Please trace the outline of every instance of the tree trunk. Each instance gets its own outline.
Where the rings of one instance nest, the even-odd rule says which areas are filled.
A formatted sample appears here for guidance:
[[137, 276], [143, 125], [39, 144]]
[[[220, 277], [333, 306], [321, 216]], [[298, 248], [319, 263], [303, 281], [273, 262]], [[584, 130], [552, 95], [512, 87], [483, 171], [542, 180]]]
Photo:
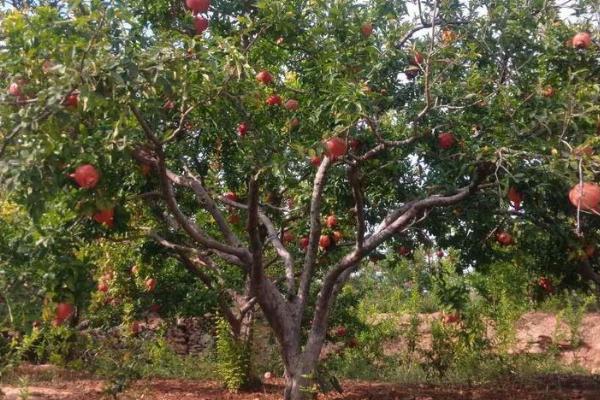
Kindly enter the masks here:
[[303, 400], [312, 399], [315, 394], [310, 386], [310, 379], [307, 373], [302, 372], [302, 369], [295, 367], [297, 368], [286, 368], [285, 379], [284, 400]]
[[254, 334], [255, 316], [256, 310], [253, 308], [246, 312], [241, 321], [240, 328], [237, 339], [242, 345], [242, 346], [248, 353], [247, 365], [245, 367], [245, 385], [240, 389], [247, 390], [253, 390], [260, 387], [262, 383], [260, 379], [255, 372], [252, 360], [252, 353], [254, 338]]

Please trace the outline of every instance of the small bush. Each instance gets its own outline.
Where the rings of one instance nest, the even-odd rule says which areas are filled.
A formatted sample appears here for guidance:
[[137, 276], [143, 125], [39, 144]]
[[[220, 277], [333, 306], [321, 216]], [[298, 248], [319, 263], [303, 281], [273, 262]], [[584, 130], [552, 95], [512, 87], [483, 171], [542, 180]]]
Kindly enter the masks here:
[[236, 392], [250, 385], [250, 349], [248, 343], [241, 341], [234, 337], [227, 322], [220, 317], [217, 321], [217, 336], [216, 341], [217, 363], [217, 373], [227, 389], [231, 391]]

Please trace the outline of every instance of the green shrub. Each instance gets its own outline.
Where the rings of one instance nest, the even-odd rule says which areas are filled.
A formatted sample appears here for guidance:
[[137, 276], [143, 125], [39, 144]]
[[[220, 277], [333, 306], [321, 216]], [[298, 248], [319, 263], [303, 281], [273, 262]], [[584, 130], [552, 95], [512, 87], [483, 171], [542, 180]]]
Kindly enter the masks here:
[[235, 392], [250, 385], [250, 351], [249, 344], [235, 338], [231, 332], [228, 323], [222, 318], [218, 318], [216, 329], [217, 335], [216, 340], [217, 372], [220, 379], [228, 390]]
[[86, 338], [73, 329], [67, 326], [61, 326], [55, 327], [46, 325], [40, 328], [33, 329], [30, 333], [24, 336], [20, 342], [15, 346], [16, 360], [28, 361], [36, 363], [44, 363], [48, 362], [57, 365], [64, 366], [69, 362], [79, 357], [88, 344]]

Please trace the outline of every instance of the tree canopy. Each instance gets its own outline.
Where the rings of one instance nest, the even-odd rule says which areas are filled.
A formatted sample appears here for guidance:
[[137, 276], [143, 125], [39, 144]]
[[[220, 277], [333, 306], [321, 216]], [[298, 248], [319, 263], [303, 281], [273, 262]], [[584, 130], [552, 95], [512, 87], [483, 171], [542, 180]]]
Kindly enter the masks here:
[[[568, 193], [575, 184], [595, 182], [599, 156], [595, 155], [600, 125], [600, 61], [597, 42], [598, 2], [582, 0], [563, 5], [550, 1], [419, 1], [413, 2], [324, 0], [194, 1], [175, 1], [91, 1], [15, 2], [0, 14], [0, 77], [6, 88], [0, 99], [0, 174], [5, 197], [28, 213], [37, 242], [61, 257], [51, 262], [61, 271], [51, 295], [56, 302], [64, 301], [76, 290], [78, 273], [82, 265], [68, 257], [89, 240], [147, 240], [138, 252], [169, 254], [218, 293], [237, 293], [224, 302], [239, 302], [236, 319], [258, 303], [279, 340], [288, 381], [285, 398], [298, 399], [307, 374], [314, 370], [325, 335], [330, 310], [341, 287], [369, 256], [416, 247], [417, 243], [460, 250], [461, 267], [485, 270], [497, 259], [515, 258], [543, 275], [555, 275], [567, 284], [580, 284], [580, 276], [600, 283], [591, 247], [597, 242], [599, 193], [591, 206], [584, 201], [569, 202]], [[2, 224], [2, 265], [14, 264], [14, 227]], [[33, 248], [20, 257], [33, 257]]]

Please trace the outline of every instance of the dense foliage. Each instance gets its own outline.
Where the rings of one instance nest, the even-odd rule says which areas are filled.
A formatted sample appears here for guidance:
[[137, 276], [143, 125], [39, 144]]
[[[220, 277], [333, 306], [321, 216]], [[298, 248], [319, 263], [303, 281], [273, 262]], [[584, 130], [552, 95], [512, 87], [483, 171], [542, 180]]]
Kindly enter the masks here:
[[[598, 158], [595, 154], [600, 126], [600, 61], [597, 42], [598, 2], [583, 0], [563, 5], [550, 1], [435, 1], [413, 2], [322, 0], [215, 1], [194, 17], [181, 1], [122, 2], [93, 0], [15, 4], [0, 11], [0, 77], [7, 89], [0, 97], [0, 174], [3, 193], [0, 226], [0, 289], [44, 300], [51, 320], [54, 303], [87, 304], [93, 287], [98, 289], [90, 301], [128, 299], [120, 312], [130, 319], [152, 304], [155, 290], [172, 293], [172, 312], [200, 313], [219, 307], [236, 335], [256, 303], [263, 310], [281, 345], [288, 382], [287, 398], [297, 398], [305, 376], [314, 372], [332, 306], [344, 284], [367, 256], [374, 260], [398, 251], [406, 256], [421, 246], [452, 250], [456, 271], [494, 274], [496, 266], [512, 261], [544, 296], [559, 287], [586, 286], [588, 281], [600, 282], [595, 245], [598, 233], [597, 202], [571, 204], [566, 196], [575, 184], [597, 180]], [[457, 282], [438, 282], [437, 289], [458, 310], [466, 300], [466, 288]]]

